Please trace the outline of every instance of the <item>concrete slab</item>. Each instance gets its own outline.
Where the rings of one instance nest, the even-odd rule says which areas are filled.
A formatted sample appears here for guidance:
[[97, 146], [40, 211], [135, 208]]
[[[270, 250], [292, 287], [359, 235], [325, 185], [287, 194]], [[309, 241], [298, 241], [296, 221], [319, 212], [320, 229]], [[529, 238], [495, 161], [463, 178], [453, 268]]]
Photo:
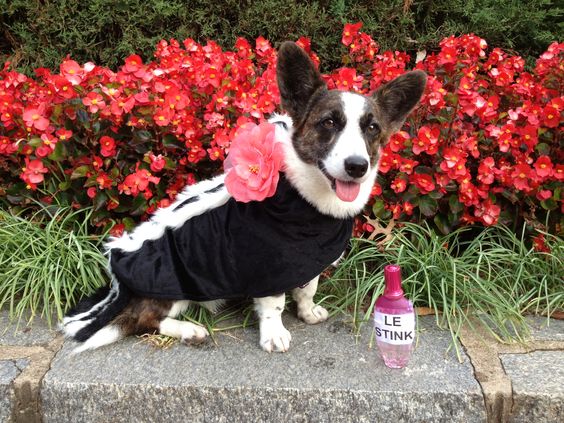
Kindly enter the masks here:
[[75, 356], [68, 355], [74, 345], [68, 341], [54, 361], [43, 381], [41, 396], [45, 422], [86, 422], [101, 421], [124, 422], [184, 421], [197, 422], [388, 422], [451, 421], [482, 422], [486, 420], [483, 396], [468, 359], [461, 365], [453, 355], [446, 354], [450, 339], [449, 333], [437, 330], [433, 318], [420, 318], [419, 344], [407, 369], [395, 370], [386, 368], [374, 349], [368, 347], [372, 328], [365, 324], [358, 341], [341, 320], [331, 320], [317, 326], [308, 326], [285, 315], [285, 325], [292, 333], [293, 339], [290, 351], [284, 354], [267, 354], [258, 347], [258, 329], [233, 330], [216, 335], [217, 346], [212, 341], [198, 347], [178, 345], [168, 350], [158, 350], [134, 338], [94, 351]]
[[0, 310], [0, 345], [28, 346], [43, 345], [53, 340], [57, 334], [55, 328], [49, 328], [45, 320], [38, 317], [33, 319], [31, 323], [27, 324], [30, 319], [25, 318], [19, 321], [9, 319], [7, 310]]
[[533, 422], [537, 423], [548, 422], [561, 422], [564, 415], [564, 351], [537, 351], [525, 354], [501, 354], [500, 358], [507, 374], [511, 380], [513, 391], [513, 402], [511, 422]]
[[16, 378], [30, 362], [24, 359], [19, 359], [17, 360], [0, 360], [0, 422], [6, 422], [11, 420], [14, 407], [15, 396], [13, 388], [13, 383]]
[[538, 316], [527, 316], [526, 320], [531, 329], [531, 337], [533, 341], [564, 341], [564, 320], [552, 319], [547, 319], [546, 317]]

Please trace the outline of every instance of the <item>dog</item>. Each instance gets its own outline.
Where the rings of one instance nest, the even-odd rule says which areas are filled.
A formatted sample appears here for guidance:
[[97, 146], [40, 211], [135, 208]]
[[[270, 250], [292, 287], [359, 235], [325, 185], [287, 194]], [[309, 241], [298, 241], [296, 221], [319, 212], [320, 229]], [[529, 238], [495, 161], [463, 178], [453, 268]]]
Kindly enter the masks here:
[[131, 232], [110, 240], [106, 245], [111, 285], [82, 300], [63, 318], [62, 329], [65, 335], [82, 343], [74, 352], [98, 348], [132, 334], [156, 332], [192, 343], [202, 342], [209, 334], [204, 327], [194, 323], [175, 319], [194, 302], [213, 311], [219, 309], [227, 298], [252, 297], [259, 321], [260, 345], [266, 352], [286, 352], [290, 347], [291, 335], [280, 320], [285, 304], [285, 292], [290, 290], [297, 305], [297, 316], [307, 324], [317, 324], [327, 319], [328, 311], [313, 301], [320, 273], [342, 255], [351, 236], [354, 216], [360, 213], [368, 201], [376, 178], [381, 147], [402, 125], [423, 94], [427, 76], [421, 71], [408, 72], [382, 86], [371, 96], [329, 89], [306, 52], [292, 42], [284, 42], [278, 51], [277, 78], [284, 115], [273, 115], [270, 121], [275, 125], [276, 137], [285, 146], [284, 167], [275, 195], [260, 202], [241, 203], [234, 200], [225, 187], [223, 175], [187, 187], [169, 207], [158, 210], [150, 220], [141, 224]]

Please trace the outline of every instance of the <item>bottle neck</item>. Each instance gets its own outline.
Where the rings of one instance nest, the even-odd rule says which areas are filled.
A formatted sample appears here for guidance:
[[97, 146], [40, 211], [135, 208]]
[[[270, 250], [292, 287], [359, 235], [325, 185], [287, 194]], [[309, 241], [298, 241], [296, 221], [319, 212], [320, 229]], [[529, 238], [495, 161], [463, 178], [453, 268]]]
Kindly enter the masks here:
[[383, 295], [388, 298], [392, 300], [402, 298], [404, 293], [401, 286], [402, 282], [401, 275], [401, 270], [400, 266], [396, 265], [387, 265], [384, 270], [385, 287]]

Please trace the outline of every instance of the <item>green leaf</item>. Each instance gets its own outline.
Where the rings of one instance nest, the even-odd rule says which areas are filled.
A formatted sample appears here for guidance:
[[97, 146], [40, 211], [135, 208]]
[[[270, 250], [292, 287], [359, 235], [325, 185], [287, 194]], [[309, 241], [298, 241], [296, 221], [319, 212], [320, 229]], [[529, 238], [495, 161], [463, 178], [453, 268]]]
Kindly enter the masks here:
[[129, 217], [126, 217], [122, 219], [122, 223], [124, 224], [125, 228], [126, 231], [130, 231], [135, 228], [136, 224], [136, 223], [133, 219]]
[[95, 210], [99, 210], [103, 207], [104, 207], [107, 201], [107, 195], [105, 194], [106, 193], [102, 191], [98, 193], [94, 199], [94, 208]]
[[558, 207], [558, 203], [553, 198], [549, 198], [549, 199], [541, 201], [541, 206], [546, 210], [553, 210], [557, 208]]
[[449, 198], [449, 206], [451, 212], [456, 213], [463, 211], [464, 207], [464, 205], [459, 201], [458, 196], [459, 195], [451, 195]]
[[167, 148], [178, 149], [186, 149], [185, 144], [181, 142], [172, 134], [168, 134], [163, 137], [162, 141], [162, 145]]
[[373, 205], [372, 210], [375, 216], [380, 217], [386, 210], [384, 201], [381, 199], [377, 199]]
[[43, 143], [43, 141], [38, 137], [34, 137], [29, 140], [28, 139], [28, 144], [33, 147], [36, 148], [42, 145]]
[[438, 207], [437, 201], [434, 199], [426, 195], [419, 198], [419, 207], [421, 211], [425, 216], [430, 217], [436, 214]]
[[71, 180], [77, 179], [80, 178], [85, 177], [88, 172], [89, 172], [90, 168], [88, 165], [82, 165], [74, 169], [71, 175]]
[[132, 205], [130, 214], [134, 216], [139, 216], [146, 212], [147, 206], [147, 202], [143, 195], [139, 194], [134, 200]]
[[446, 235], [452, 231], [452, 227], [449, 224], [448, 220], [445, 216], [438, 214], [434, 217], [434, 222], [437, 227], [441, 232], [442, 233]]
[[50, 160], [57, 161], [62, 161], [65, 159], [67, 151], [65, 146], [63, 142], [57, 142], [53, 151], [48, 157]]
[[148, 131], [144, 130], [134, 131], [134, 138], [143, 142], [146, 142], [153, 139], [152, 134]]
[[69, 178], [69, 180], [66, 180], [59, 183], [58, 186], [59, 190], [64, 191], [68, 190], [71, 186], [72, 182]]
[[437, 191], [432, 191], [427, 195], [432, 198], [436, 200], [440, 199], [444, 196], [443, 195], [441, 192]]
[[540, 155], [549, 155], [550, 153], [550, 147], [548, 144], [544, 143], [538, 143], [535, 148]]

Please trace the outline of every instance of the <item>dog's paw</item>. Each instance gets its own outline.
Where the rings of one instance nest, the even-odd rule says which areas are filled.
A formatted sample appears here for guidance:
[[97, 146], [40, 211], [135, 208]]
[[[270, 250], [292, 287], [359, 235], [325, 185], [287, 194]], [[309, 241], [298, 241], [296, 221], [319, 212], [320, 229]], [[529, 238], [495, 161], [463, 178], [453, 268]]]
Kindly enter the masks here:
[[269, 352], [285, 352], [289, 350], [291, 335], [289, 331], [285, 328], [281, 322], [274, 324], [269, 322], [261, 324], [260, 333], [260, 344], [263, 350]]
[[309, 309], [303, 310], [298, 310], [298, 317], [306, 323], [309, 324], [317, 324], [327, 320], [329, 314], [327, 310], [323, 307], [319, 305], [315, 305]]
[[209, 335], [208, 330], [202, 326], [194, 324], [190, 322], [184, 322], [189, 324], [182, 327], [182, 332], [181, 341], [188, 344], [199, 344], [203, 342]]

